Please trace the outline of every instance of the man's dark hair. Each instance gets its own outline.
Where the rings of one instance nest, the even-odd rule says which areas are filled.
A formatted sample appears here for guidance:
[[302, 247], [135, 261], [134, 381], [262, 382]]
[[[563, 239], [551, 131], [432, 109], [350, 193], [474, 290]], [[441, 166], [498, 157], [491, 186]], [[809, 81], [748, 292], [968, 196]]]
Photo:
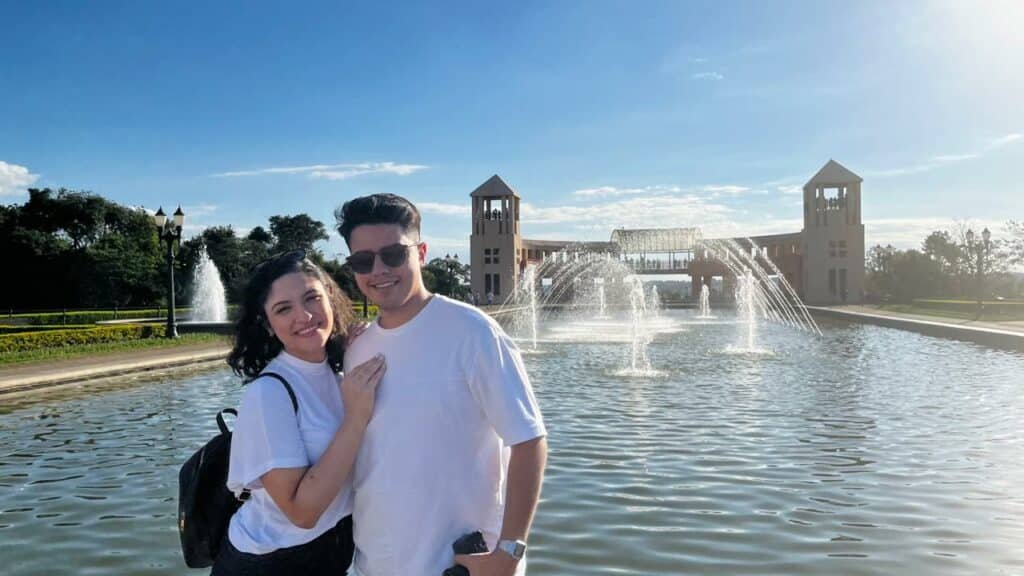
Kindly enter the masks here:
[[418, 240], [420, 232], [420, 215], [416, 207], [405, 198], [392, 194], [382, 193], [356, 198], [345, 202], [335, 213], [338, 232], [348, 244], [353, 230], [360, 225], [385, 224], [398, 224], [405, 233], [413, 232]]

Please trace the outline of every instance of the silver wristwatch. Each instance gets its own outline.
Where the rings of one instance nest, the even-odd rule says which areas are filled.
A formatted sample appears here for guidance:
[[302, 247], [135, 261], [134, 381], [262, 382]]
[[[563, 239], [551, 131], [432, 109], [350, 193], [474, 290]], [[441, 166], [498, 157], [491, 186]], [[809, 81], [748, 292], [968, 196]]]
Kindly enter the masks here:
[[500, 540], [497, 544], [496, 548], [510, 555], [517, 560], [521, 560], [525, 554], [527, 546], [526, 542], [519, 540]]

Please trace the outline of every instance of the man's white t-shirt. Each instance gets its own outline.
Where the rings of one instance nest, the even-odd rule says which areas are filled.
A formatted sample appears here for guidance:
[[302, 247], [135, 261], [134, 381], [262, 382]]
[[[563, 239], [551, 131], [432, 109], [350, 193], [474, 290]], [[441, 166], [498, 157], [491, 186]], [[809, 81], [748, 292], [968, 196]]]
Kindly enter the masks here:
[[[353, 521], [356, 550], [354, 565], [359, 576], [437, 576], [453, 564], [452, 543], [464, 534], [480, 529], [492, 550], [500, 533], [504, 508], [506, 475], [511, 446], [547, 434], [518, 349], [495, 321], [475, 308], [435, 294], [415, 317], [398, 328], [384, 329], [374, 322], [345, 353], [346, 371], [382, 352], [387, 370], [376, 392], [375, 410], [356, 461], [354, 477], [355, 502]], [[517, 574], [525, 574], [525, 561], [521, 562]]]
[[279, 549], [307, 543], [335, 525], [352, 511], [351, 481], [346, 483], [312, 529], [302, 529], [292, 523], [263, 488], [260, 478], [271, 469], [308, 467], [316, 463], [333, 439], [343, 420], [344, 413], [338, 375], [334, 373], [326, 361], [319, 363], [306, 362], [282, 351], [263, 371], [278, 373], [288, 381], [295, 393], [298, 405], [297, 414], [283, 383], [271, 377], [258, 377], [246, 386], [233, 432], [227, 487], [237, 494], [247, 487], [252, 495], [231, 518], [228, 533], [229, 540], [239, 551], [256, 554], [264, 554]]

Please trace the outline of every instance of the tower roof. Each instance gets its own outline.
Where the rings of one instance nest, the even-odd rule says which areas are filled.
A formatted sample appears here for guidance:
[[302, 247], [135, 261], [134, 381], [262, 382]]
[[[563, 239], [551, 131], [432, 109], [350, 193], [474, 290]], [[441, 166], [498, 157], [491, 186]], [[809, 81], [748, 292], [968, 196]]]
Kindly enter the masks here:
[[498, 197], [511, 196], [519, 198], [518, 194], [496, 174], [495, 174], [473, 191], [470, 195], [472, 197]]
[[805, 187], [813, 185], [838, 185], [863, 182], [863, 179], [851, 171], [834, 160], [830, 159], [805, 185]]

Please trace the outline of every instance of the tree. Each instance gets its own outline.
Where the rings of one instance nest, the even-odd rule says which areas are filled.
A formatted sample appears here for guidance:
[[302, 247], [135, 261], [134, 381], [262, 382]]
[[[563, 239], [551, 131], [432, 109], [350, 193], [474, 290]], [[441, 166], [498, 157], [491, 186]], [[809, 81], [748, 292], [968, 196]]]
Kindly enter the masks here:
[[69, 239], [73, 249], [78, 250], [97, 240], [105, 232], [104, 225], [106, 213], [121, 207], [91, 193], [62, 189], [57, 190], [55, 197], [53, 189], [29, 189], [29, 199], [22, 210], [23, 218], [22, 223], [28, 227]]
[[276, 251], [283, 252], [298, 249], [303, 249], [310, 253], [314, 251], [314, 245], [317, 241], [329, 239], [323, 223], [313, 219], [304, 213], [293, 216], [271, 216], [270, 221], [270, 230], [277, 242]]
[[867, 251], [865, 267], [866, 269], [865, 288], [868, 299], [886, 302], [892, 297], [894, 284], [891, 266], [892, 261], [898, 251], [891, 245], [884, 246], [876, 245]]
[[339, 286], [346, 294], [356, 307], [357, 313], [361, 313], [361, 304], [365, 297], [357, 285], [355, 279], [354, 274], [350, 268], [341, 263], [336, 260], [326, 260], [320, 254], [316, 254], [311, 257], [315, 262], [323, 268], [328, 275], [332, 277]]
[[1014, 265], [1024, 264], [1024, 222], [1011, 220], [1007, 222], [1006, 230], [1009, 237], [1004, 246], [1007, 262]]
[[269, 245], [273, 243], [273, 235], [260, 226], [255, 226], [246, 237], [247, 240]]
[[942, 271], [938, 263], [922, 252], [915, 250], [908, 250], [902, 252], [898, 251], [894, 253], [889, 265], [892, 283], [891, 292], [895, 301], [903, 303], [910, 303], [916, 298], [932, 297], [942, 293], [943, 277]]
[[145, 212], [117, 204], [91, 193], [64, 189], [29, 189], [29, 200], [24, 205], [7, 207], [2, 212], [0, 248], [11, 266], [22, 274], [20, 281], [4, 283], [0, 296], [5, 305], [32, 308], [87, 307], [135, 304], [148, 304], [160, 288], [157, 269], [160, 253], [151, 219]]
[[963, 294], [963, 281], [965, 274], [965, 260], [966, 254], [962, 245], [956, 242], [948, 231], [934, 231], [922, 242], [922, 252], [938, 264], [943, 276], [943, 293], [952, 293]]
[[422, 269], [424, 285], [429, 291], [449, 296], [455, 299], [468, 300], [470, 296], [470, 289], [469, 284], [470, 270], [468, 265], [455, 261], [450, 262], [444, 258], [433, 258]]
[[258, 226], [251, 230], [242, 242], [242, 246], [243, 258], [247, 265], [248, 270], [265, 260], [271, 255], [273, 248], [274, 240], [272, 235], [262, 227]]
[[899, 251], [890, 245], [884, 247], [877, 244], [868, 251], [866, 263], [866, 291], [872, 299], [905, 303], [909, 303], [915, 298], [933, 296], [942, 293], [943, 274], [939, 263], [924, 253], [916, 250]]

